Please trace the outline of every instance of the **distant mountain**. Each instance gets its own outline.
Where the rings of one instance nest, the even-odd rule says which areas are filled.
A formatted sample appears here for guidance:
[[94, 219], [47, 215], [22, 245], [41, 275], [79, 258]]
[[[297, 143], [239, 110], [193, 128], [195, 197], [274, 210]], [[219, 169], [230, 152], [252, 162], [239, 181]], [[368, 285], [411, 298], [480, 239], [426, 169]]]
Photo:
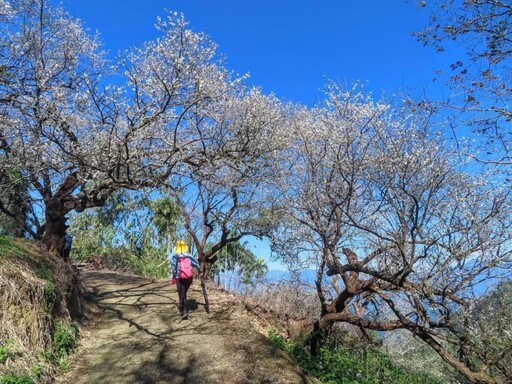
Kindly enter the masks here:
[[[282, 281], [291, 280], [295, 278], [294, 274], [290, 271], [276, 270], [270, 270], [266, 273], [265, 280], [269, 282], [278, 282]], [[300, 281], [309, 284], [314, 284], [316, 277], [316, 271], [311, 269], [307, 269], [300, 271], [299, 276]]]

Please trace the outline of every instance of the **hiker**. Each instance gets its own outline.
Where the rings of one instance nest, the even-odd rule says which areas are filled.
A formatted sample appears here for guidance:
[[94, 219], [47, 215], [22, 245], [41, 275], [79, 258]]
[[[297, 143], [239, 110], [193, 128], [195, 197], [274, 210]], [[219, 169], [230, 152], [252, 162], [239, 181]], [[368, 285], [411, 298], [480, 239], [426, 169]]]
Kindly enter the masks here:
[[187, 292], [191, 285], [193, 280], [193, 274], [192, 267], [194, 267], [200, 271], [200, 266], [197, 260], [192, 257], [189, 253], [189, 247], [183, 240], [179, 240], [174, 248], [174, 253], [171, 260], [172, 272], [173, 275], [172, 280], [172, 284], [176, 284], [179, 298], [179, 311], [183, 319], [188, 319], [188, 313], [186, 299]]

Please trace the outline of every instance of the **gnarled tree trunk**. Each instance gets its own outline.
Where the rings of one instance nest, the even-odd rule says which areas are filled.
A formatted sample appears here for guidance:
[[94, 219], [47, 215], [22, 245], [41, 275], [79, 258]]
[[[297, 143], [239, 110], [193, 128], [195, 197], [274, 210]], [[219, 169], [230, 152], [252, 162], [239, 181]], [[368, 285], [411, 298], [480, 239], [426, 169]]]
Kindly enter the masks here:
[[67, 227], [66, 223], [67, 219], [65, 216], [66, 212], [64, 210], [63, 204], [61, 198], [53, 197], [46, 202], [45, 221], [45, 229], [44, 234], [41, 240], [47, 249], [51, 252], [57, 254], [62, 257], [64, 257], [63, 249], [64, 249], [65, 238]]

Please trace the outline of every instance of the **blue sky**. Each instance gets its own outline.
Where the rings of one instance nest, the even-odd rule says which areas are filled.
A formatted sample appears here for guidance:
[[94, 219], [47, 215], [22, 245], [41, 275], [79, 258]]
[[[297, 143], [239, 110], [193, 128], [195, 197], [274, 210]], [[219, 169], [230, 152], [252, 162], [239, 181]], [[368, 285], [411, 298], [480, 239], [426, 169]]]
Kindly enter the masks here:
[[439, 96], [441, 82], [432, 83], [436, 68], [446, 69], [453, 60], [446, 54], [438, 54], [430, 47], [424, 47], [411, 36], [412, 32], [419, 30], [428, 23], [428, 8], [420, 8], [415, 0], [368, 0], [364, 1], [334, 0], [313, 1], [299, 0], [219, 1], [193, 0], [63, 0], [63, 6], [83, 21], [90, 30], [100, 32], [106, 49], [112, 52], [139, 45], [158, 36], [154, 24], [158, 15], [165, 16], [165, 9], [184, 13], [193, 30], [207, 33], [219, 46], [219, 52], [226, 56], [228, 68], [238, 73], [250, 73], [250, 83], [262, 87], [266, 93], [274, 92], [281, 100], [300, 102], [311, 106], [322, 98], [321, 89], [329, 79], [349, 84], [358, 80], [368, 82], [368, 88], [377, 98], [383, 91], [387, 94], [404, 89], [416, 94], [424, 92]]
[[[260, 0], [256, 1], [226, 0], [220, 1], [192, 0], [63, 0], [62, 5], [72, 14], [81, 19], [92, 32], [99, 31], [106, 49], [114, 54], [131, 46], [139, 46], [145, 41], [154, 39], [159, 35], [154, 26], [157, 16], [165, 16], [165, 9], [184, 13], [194, 31], [207, 33], [219, 45], [219, 52], [226, 56], [228, 68], [237, 73], [250, 73], [250, 83], [262, 87], [265, 93], [274, 92], [280, 99], [311, 105], [322, 99], [322, 88], [328, 79], [348, 84], [358, 81], [368, 82], [368, 88], [377, 98], [383, 92], [388, 95], [398, 90], [407, 90], [416, 95], [426, 92], [431, 97], [440, 97], [443, 90], [442, 81], [432, 82], [436, 70], [448, 68], [453, 59], [453, 51], [440, 55], [430, 47], [424, 47], [410, 34], [423, 28], [428, 22], [428, 9], [420, 8], [415, 0], [322, 0], [318, 1], [294, 0]], [[252, 241], [256, 255], [268, 258], [269, 250], [268, 245]], [[279, 263], [270, 263], [271, 268], [282, 268]]]

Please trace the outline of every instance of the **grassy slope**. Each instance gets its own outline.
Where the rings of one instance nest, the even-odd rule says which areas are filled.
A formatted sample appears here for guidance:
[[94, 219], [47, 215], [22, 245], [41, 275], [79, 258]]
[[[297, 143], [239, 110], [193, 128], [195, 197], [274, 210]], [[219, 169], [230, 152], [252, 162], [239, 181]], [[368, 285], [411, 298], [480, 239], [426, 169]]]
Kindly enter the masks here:
[[72, 293], [77, 291], [72, 288], [76, 274], [73, 268], [56, 257], [47, 253], [40, 245], [31, 241], [0, 236], [0, 383], [13, 383], [50, 382], [55, 374], [57, 366], [61, 364], [64, 356], [72, 346], [75, 333], [70, 321], [70, 304], [76, 307], [76, 297]]

